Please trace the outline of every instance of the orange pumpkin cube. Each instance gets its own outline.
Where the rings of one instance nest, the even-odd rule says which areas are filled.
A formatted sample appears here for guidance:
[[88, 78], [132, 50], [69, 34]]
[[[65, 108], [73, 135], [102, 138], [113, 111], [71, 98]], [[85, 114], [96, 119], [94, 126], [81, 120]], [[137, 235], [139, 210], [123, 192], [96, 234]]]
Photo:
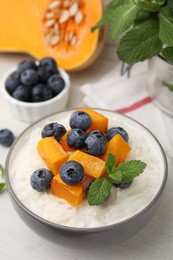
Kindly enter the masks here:
[[75, 150], [68, 145], [67, 140], [67, 136], [70, 131], [70, 130], [66, 132], [59, 142], [62, 147], [64, 150], [64, 151], [69, 152], [74, 152]]
[[82, 183], [79, 183], [75, 185], [69, 185], [63, 182], [61, 179], [59, 174], [55, 175], [57, 176], [54, 176], [51, 182], [50, 187], [53, 195], [54, 195], [67, 201], [70, 205], [75, 206], [77, 206], [82, 202], [83, 198], [83, 187]]
[[96, 111], [89, 108], [81, 108], [77, 110], [81, 110], [84, 111], [89, 114], [92, 120], [92, 123], [90, 127], [87, 131], [88, 132], [95, 130], [99, 130], [103, 132], [104, 133], [106, 133], [108, 128], [108, 118], [101, 114], [97, 112]]
[[56, 175], [59, 171], [62, 164], [67, 161], [68, 157], [67, 153], [66, 153], [58, 142], [54, 137], [48, 137], [41, 139], [38, 143], [37, 150], [40, 156], [45, 163], [47, 167], [51, 170], [54, 175]]
[[72, 154], [69, 158], [68, 161], [73, 160], [78, 162], [83, 166], [85, 175], [86, 175], [92, 178], [96, 179], [102, 176], [106, 173], [105, 164], [105, 162], [99, 158], [77, 150], [77, 151]]
[[114, 155], [116, 159], [116, 163], [117, 167], [120, 163], [124, 162], [127, 157], [128, 153], [130, 152], [131, 148], [127, 142], [125, 141], [121, 135], [117, 134], [109, 141], [107, 145], [106, 151], [100, 158], [105, 161], [106, 161], [108, 154], [110, 153]]

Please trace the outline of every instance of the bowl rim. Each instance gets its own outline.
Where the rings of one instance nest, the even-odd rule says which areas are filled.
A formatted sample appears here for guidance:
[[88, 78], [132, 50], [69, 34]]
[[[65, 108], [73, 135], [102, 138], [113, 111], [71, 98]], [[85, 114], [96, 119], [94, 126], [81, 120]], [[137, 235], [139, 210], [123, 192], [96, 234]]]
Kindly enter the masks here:
[[10, 157], [14, 149], [16, 144], [20, 138], [22, 138], [23, 134], [43, 120], [48, 119], [48, 118], [64, 112], [71, 112], [75, 110], [79, 109], [79, 107], [75, 108], [66, 109], [60, 112], [53, 113], [48, 116], [43, 117], [35, 122], [31, 124], [21, 132], [19, 136], [16, 138], [9, 151], [7, 155], [6, 161], [5, 164], [5, 176], [7, 187], [10, 193], [10, 194], [14, 200], [21, 209], [31, 217], [41, 223], [52, 228], [63, 231], [75, 233], [83, 233], [87, 234], [92, 233], [99, 233], [110, 230], [114, 229], [124, 224], [132, 221], [139, 217], [144, 213], [151, 209], [152, 207], [159, 198], [163, 192], [167, 181], [168, 175], [168, 165], [166, 156], [164, 151], [159, 141], [158, 140], [150, 130], [141, 123], [134, 119], [128, 116], [112, 110], [99, 108], [90, 107], [90, 109], [96, 110], [98, 111], [109, 112], [113, 114], [117, 114], [121, 116], [126, 118], [136, 124], [137, 124], [143, 128], [154, 140], [157, 144], [163, 159], [163, 166], [164, 170], [162, 182], [159, 189], [156, 194], [153, 198], [147, 205], [147, 206], [129, 218], [116, 223], [104, 226], [92, 227], [72, 227], [54, 223], [41, 217], [33, 212], [22, 203], [13, 190], [12, 186], [10, 182], [10, 178], [8, 173], [9, 171], [9, 165]]
[[[34, 108], [42, 106], [43, 107], [48, 105], [56, 101], [56, 102], [62, 98], [68, 93], [71, 84], [69, 76], [66, 71], [61, 68], [58, 68], [65, 82], [65, 86], [64, 88], [59, 94], [52, 98], [48, 100], [40, 102], [27, 102], [18, 100], [12, 97], [7, 91], [5, 86], [5, 82], [8, 76], [12, 73], [16, 71], [17, 66], [10, 68], [4, 75], [2, 78], [1, 83], [0, 83], [2, 88], [1, 91], [4, 97], [10, 102], [18, 106], [29, 108], [32, 107]], [[36, 62], [37, 64], [37, 61]]]

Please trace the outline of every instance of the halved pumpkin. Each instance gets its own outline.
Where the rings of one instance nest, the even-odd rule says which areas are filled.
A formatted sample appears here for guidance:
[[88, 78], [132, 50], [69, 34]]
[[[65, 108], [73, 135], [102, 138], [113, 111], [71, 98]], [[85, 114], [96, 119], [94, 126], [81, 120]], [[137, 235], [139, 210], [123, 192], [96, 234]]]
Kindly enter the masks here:
[[[25, 52], [33, 56], [38, 59], [48, 56], [55, 58], [60, 67], [64, 68], [66, 70], [80, 70], [89, 66], [98, 56], [101, 51], [104, 44], [104, 29], [96, 30], [95, 32], [91, 32], [91, 27], [96, 24], [98, 20], [102, 17], [103, 10], [102, 1], [98, 0], [91, 1], [85, 0], [36, 0], [32, 1], [24, 0], [19, 0], [15, 1], [9, 0], [0, 1], [0, 15], [1, 19], [0, 28], [1, 35], [0, 40], [0, 51], [21, 52]], [[78, 18], [76, 18], [75, 8], [70, 12], [71, 4], [76, 2], [78, 6]], [[69, 12], [69, 17], [67, 20], [67, 12]]]

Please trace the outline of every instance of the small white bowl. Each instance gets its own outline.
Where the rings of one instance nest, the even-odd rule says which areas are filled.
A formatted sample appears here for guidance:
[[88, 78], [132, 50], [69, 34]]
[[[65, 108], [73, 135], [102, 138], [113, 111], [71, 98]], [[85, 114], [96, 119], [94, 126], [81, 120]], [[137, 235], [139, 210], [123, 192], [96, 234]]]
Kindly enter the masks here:
[[53, 98], [46, 101], [31, 103], [33, 102], [28, 102], [20, 101], [12, 97], [7, 91], [5, 87], [5, 82], [8, 76], [16, 70], [16, 66], [15, 68], [10, 69], [4, 76], [1, 82], [1, 87], [3, 95], [5, 99], [8, 103], [14, 116], [19, 119], [30, 123], [50, 114], [62, 111], [66, 108], [69, 96], [70, 85], [71, 85], [70, 81], [69, 76], [64, 70], [60, 69], [59, 70], [65, 82], [65, 86], [63, 90], [56, 96]]

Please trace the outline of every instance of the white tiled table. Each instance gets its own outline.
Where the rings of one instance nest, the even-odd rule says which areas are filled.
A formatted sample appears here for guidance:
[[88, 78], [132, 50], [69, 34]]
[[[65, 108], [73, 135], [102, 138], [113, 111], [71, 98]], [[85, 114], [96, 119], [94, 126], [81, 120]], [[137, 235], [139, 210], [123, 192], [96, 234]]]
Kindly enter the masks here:
[[[53, 259], [67, 260], [68, 259], [77, 260], [81, 259], [86, 260], [117, 259], [122, 260], [126, 259], [131, 260], [139, 259], [144, 260], [171, 260], [173, 253], [173, 205], [172, 201], [173, 179], [173, 159], [168, 158], [169, 168], [169, 176], [164, 198], [156, 214], [145, 228], [136, 235], [127, 241], [119, 245], [106, 246], [105, 248], [83, 250], [79, 248], [77, 250], [65, 248], [51, 243], [41, 238], [31, 231], [21, 220], [15, 211], [11, 203], [9, 195], [7, 191], [0, 194], [0, 250], [1, 260], [15, 260], [30, 259], [35, 260], [40, 259], [44, 260]], [[89, 76], [91, 81], [95, 81], [104, 68], [106, 74], [107, 67], [98, 69], [100, 62], [98, 61], [94, 66], [84, 72], [71, 75], [72, 85], [70, 99], [68, 107], [75, 107], [83, 105], [82, 102], [82, 95], [80, 92], [80, 86], [88, 80]], [[17, 136], [28, 124], [13, 118], [9, 109], [1, 94], [0, 95], [0, 128], [10, 128], [14, 133]], [[22, 55], [18, 55], [0, 54], [0, 78], [4, 74], [6, 70], [26, 57]], [[0, 147], [0, 163], [4, 165], [5, 160], [8, 150], [7, 148]], [[101, 58], [102, 59], [109, 59], [107, 48], [106, 47]]]

